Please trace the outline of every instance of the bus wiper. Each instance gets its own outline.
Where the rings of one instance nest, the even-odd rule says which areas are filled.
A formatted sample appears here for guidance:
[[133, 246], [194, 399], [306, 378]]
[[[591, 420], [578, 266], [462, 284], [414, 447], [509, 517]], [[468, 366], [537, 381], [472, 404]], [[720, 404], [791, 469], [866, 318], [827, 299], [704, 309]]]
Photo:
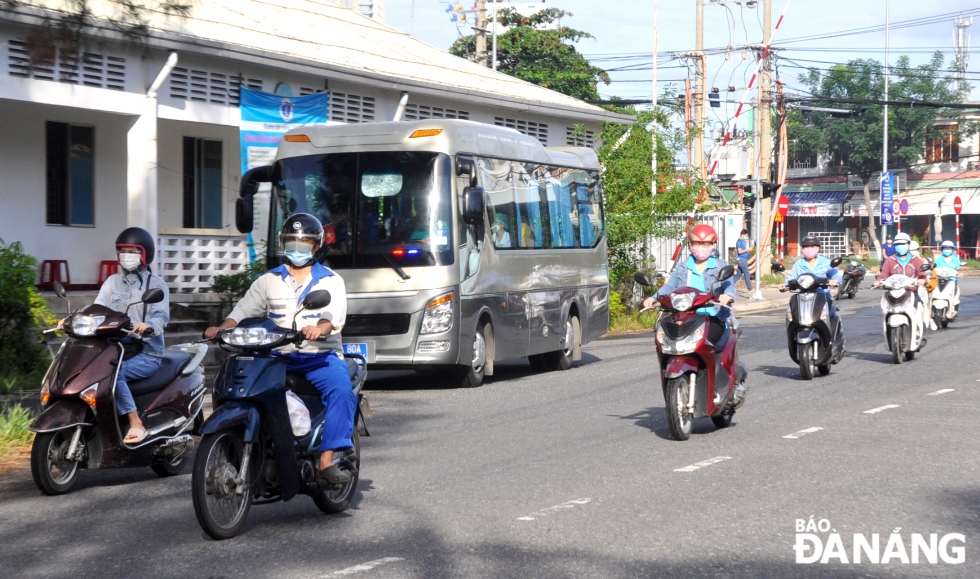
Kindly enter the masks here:
[[410, 275], [407, 274], [393, 259], [393, 258], [386, 253], [382, 252], [381, 254], [389, 264], [394, 271], [404, 280], [410, 279]]

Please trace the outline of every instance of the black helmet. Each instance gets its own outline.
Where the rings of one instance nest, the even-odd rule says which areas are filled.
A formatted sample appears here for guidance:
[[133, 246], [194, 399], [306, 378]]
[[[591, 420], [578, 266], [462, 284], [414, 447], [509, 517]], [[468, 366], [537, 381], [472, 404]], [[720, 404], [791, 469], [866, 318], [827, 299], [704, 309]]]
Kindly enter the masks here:
[[279, 234], [278, 245], [279, 253], [285, 255], [286, 251], [286, 244], [290, 242], [303, 241], [314, 245], [309, 259], [297, 262], [287, 258], [294, 267], [304, 267], [314, 260], [313, 256], [322, 245], [324, 237], [324, 230], [319, 220], [312, 215], [305, 213], [296, 213], [286, 219]]
[[144, 267], [152, 263], [155, 255], [155, 246], [153, 238], [149, 232], [144, 229], [137, 227], [131, 227], [122, 231], [117, 237], [115, 243], [116, 249], [127, 248], [139, 248], [141, 251], [141, 260]]
[[802, 247], [808, 246], [812, 246], [821, 247], [821, 242], [819, 238], [813, 235], [807, 235], [801, 240], [800, 245]]

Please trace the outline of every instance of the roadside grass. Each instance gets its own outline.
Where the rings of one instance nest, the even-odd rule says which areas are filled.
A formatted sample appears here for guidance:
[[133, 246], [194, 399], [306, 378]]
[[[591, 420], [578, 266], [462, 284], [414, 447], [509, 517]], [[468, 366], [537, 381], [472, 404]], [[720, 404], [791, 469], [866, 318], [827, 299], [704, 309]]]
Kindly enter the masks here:
[[652, 310], [641, 313], [637, 311], [625, 310], [627, 311], [613, 313], [610, 318], [609, 334], [636, 332], [651, 330], [655, 328], [658, 317], [658, 310]]
[[0, 411], [0, 457], [31, 443], [34, 434], [27, 429], [33, 420], [32, 412], [18, 404], [7, 404]]

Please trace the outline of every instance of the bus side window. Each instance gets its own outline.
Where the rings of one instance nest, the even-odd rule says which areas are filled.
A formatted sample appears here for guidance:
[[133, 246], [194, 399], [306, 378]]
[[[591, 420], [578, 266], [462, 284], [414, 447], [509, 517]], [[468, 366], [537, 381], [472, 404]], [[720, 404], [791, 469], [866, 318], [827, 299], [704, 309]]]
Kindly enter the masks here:
[[[517, 247], [520, 241], [520, 234], [519, 223], [516, 209], [514, 184], [511, 179], [512, 162], [498, 159], [480, 159], [478, 163], [480, 170], [480, 177], [487, 195], [490, 226], [490, 237], [497, 249], [509, 249]], [[493, 210], [489, 211], [492, 206]]]
[[520, 224], [520, 247], [527, 248], [543, 248], [545, 236], [538, 180], [529, 173], [528, 169], [533, 170], [533, 166], [520, 166], [518, 171], [513, 174], [515, 193], [516, 207]]
[[463, 219], [463, 190], [470, 185], [469, 175], [456, 176], [457, 198], [459, 210], [457, 221], [460, 225], [460, 238], [459, 245], [460, 279], [465, 280], [478, 273], [480, 264], [483, 239], [483, 229], [482, 225], [467, 224]]
[[573, 200], [572, 189], [573, 184], [569, 180], [569, 169], [552, 169], [550, 178], [546, 181], [547, 196], [550, 221], [550, 231], [553, 248], [573, 248], [577, 246], [576, 242], [578, 235], [578, 218], [576, 206]]

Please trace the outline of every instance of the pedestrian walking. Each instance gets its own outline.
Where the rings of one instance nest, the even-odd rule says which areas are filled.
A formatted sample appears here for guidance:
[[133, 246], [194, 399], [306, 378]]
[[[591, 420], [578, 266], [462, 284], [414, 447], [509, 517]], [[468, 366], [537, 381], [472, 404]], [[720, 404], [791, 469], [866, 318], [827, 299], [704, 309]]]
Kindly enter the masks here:
[[738, 272], [735, 277], [733, 283], [737, 283], [740, 277], [744, 277], [748, 292], [753, 290], [748, 262], [749, 254], [749, 250], [748, 231], [744, 229], [740, 232], [740, 236], [736, 243], [736, 253], [738, 268]]

